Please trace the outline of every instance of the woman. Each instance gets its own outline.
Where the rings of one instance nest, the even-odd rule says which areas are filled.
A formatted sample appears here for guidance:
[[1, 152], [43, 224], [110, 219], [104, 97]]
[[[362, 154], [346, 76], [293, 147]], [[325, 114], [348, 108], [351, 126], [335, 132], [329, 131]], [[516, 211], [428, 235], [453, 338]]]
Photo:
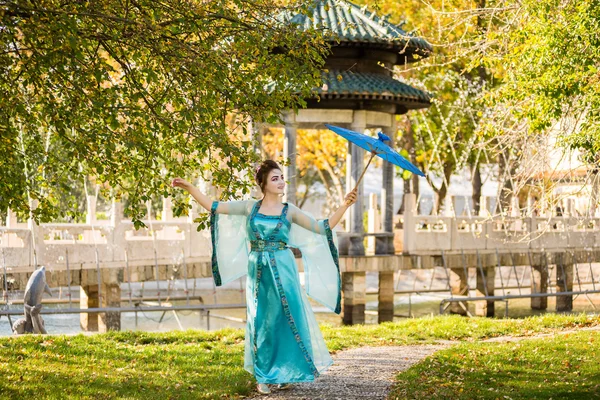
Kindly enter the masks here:
[[[206, 209], [211, 211], [211, 235], [213, 247], [212, 266], [215, 283], [219, 286], [247, 274], [247, 320], [245, 342], [245, 369], [256, 377], [259, 393], [270, 394], [269, 384], [277, 384], [279, 389], [288, 388], [290, 383], [312, 381], [333, 363], [306, 295], [322, 303], [336, 313], [340, 314], [341, 285], [334, 228], [350, 205], [356, 201], [356, 190], [346, 195], [345, 202], [329, 219], [318, 221], [292, 204], [282, 203], [280, 196], [284, 193], [285, 183], [281, 168], [273, 160], [266, 160], [257, 169], [255, 179], [263, 194], [262, 200], [221, 202], [213, 201], [188, 182], [179, 178], [173, 180], [172, 185], [186, 190]], [[302, 288], [291, 246], [301, 249], [305, 274], [306, 294]]]

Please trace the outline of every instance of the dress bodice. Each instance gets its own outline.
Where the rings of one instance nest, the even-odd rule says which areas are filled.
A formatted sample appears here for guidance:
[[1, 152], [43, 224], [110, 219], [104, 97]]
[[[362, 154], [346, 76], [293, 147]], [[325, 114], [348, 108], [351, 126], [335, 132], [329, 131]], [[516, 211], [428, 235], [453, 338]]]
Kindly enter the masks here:
[[265, 215], [258, 212], [261, 202], [261, 200], [255, 204], [248, 220], [247, 229], [248, 237], [252, 240], [276, 241], [289, 243], [290, 222], [288, 221], [287, 214], [288, 204], [284, 202], [284, 207], [280, 216]]

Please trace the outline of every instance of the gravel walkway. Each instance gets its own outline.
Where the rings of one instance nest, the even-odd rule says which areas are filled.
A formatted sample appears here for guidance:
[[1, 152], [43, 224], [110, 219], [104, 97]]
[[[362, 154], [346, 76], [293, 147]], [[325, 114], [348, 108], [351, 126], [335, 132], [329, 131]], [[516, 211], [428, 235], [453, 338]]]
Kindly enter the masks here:
[[340, 400], [365, 399], [386, 399], [396, 374], [406, 369], [437, 351], [447, 346], [441, 345], [423, 345], [421, 346], [402, 346], [362, 347], [339, 352], [333, 356], [334, 364], [321, 376], [314, 382], [293, 385], [291, 389], [283, 391], [274, 391], [269, 395], [257, 396], [252, 399], [275, 399], [295, 400], [306, 399]]

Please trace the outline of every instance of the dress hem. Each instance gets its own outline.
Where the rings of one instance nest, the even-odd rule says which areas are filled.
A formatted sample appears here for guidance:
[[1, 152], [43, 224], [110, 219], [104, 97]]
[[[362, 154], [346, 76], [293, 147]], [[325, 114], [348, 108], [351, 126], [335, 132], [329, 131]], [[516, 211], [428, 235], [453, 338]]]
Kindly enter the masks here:
[[[305, 379], [285, 380], [286, 381], [275, 379], [270, 379], [262, 380], [256, 379], [257, 383], [272, 384], [278, 384], [295, 383], [314, 382], [316, 378], [317, 378], [324, 372], [333, 364], [333, 359], [331, 362], [324, 366], [320, 368], [317, 376], [313, 375], [309, 378]], [[251, 372], [246, 369], [246, 371], [253, 374], [253, 372]]]

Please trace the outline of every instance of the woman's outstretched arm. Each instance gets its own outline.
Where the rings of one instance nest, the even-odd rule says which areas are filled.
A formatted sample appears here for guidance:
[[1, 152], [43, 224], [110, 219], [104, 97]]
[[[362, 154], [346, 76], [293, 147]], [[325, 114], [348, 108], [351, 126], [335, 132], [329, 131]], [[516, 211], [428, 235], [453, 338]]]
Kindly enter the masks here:
[[[185, 190], [204, 208], [210, 212], [215, 201], [203, 193], [197, 188], [190, 183], [181, 178], [175, 178], [172, 182], [172, 187], [179, 187]], [[223, 202], [219, 201], [216, 202], [215, 213], [219, 214], [242, 215], [246, 215], [248, 208], [248, 201], [231, 201]]]
[[179, 187], [185, 190], [204, 208], [210, 212], [213, 201], [212, 199], [203, 193], [197, 188], [187, 181], [181, 178], [174, 178], [171, 184], [174, 187]]
[[[293, 209], [292, 218], [293, 222], [304, 228], [313, 232], [324, 234], [321, 228], [319, 227], [318, 222], [314, 217], [294, 206]], [[328, 218], [330, 228], [333, 229], [339, 222], [344, 214], [352, 204], [356, 203], [357, 193], [355, 189], [346, 195], [344, 203]]]
[[357, 199], [357, 189], [354, 189], [345, 196], [345, 200], [343, 204], [329, 217], [329, 224], [332, 229], [338, 224], [344, 214], [348, 209], [351, 205], [355, 203]]

